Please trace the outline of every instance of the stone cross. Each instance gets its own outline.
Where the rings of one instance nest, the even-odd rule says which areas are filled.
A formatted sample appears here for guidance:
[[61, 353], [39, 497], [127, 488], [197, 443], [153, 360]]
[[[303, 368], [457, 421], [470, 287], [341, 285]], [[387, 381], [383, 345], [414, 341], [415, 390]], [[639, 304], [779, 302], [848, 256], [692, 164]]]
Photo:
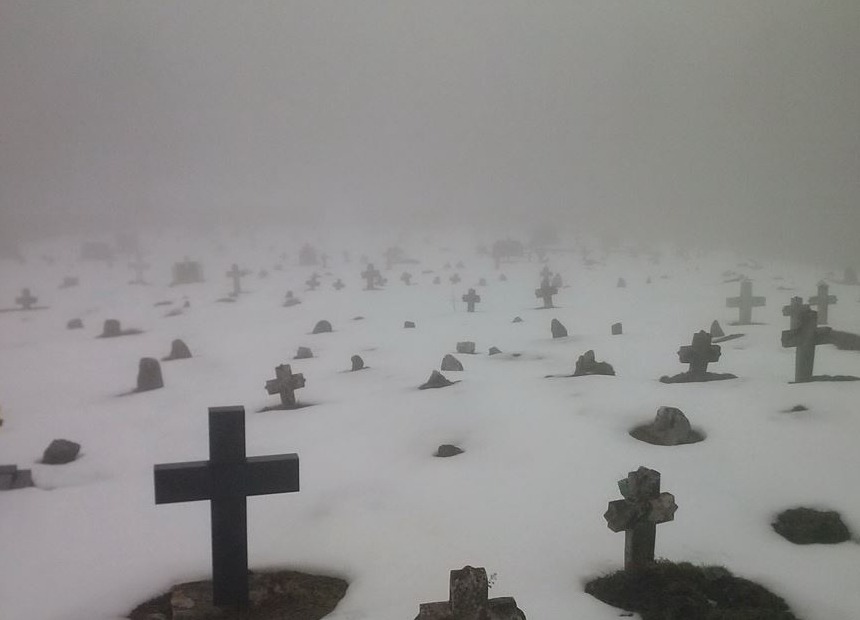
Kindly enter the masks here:
[[343, 283], [342, 279], [338, 278], [332, 285], [335, 290], [339, 291], [345, 287], [345, 284]]
[[308, 290], [313, 291], [317, 289], [320, 283], [318, 274], [314, 272], [305, 283], [308, 287]]
[[135, 261], [129, 264], [129, 266], [135, 273], [135, 279], [129, 283], [133, 285], [146, 285], [143, 273], [150, 268], [150, 265], [145, 262], [139, 257]]
[[766, 303], [766, 297], [753, 297], [752, 290], [752, 282], [746, 279], [741, 282], [740, 297], [728, 298], [726, 301], [726, 308], [739, 308], [739, 316], [738, 325], [748, 325], [752, 324], [752, 309], [755, 307], [763, 307]]
[[539, 275], [543, 278], [549, 278], [552, 276], [552, 272], [546, 264], [541, 271]]
[[805, 307], [808, 308], [803, 302], [802, 297], [796, 296], [791, 299], [790, 304], [783, 307], [782, 311], [783, 316], [790, 317], [790, 329], [796, 329], [799, 325], [800, 317]]
[[241, 279], [249, 273], [247, 270], [240, 270], [237, 264], [234, 263], [229, 271], [225, 274], [233, 280], [233, 290], [232, 295], [237, 298], [242, 293], [241, 286]]
[[543, 308], [554, 308], [552, 297], [558, 293], [558, 288], [551, 286], [550, 281], [548, 277], [544, 277], [541, 284], [541, 287], [535, 290], [535, 297], [543, 299], [544, 304]]
[[366, 280], [365, 290], [375, 290], [376, 284], [381, 276], [381, 273], [376, 269], [372, 263], [368, 263], [366, 269], [361, 273], [361, 277]]
[[449, 277], [449, 281], [453, 284], [457, 284], [461, 281], [461, 277], [458, 273], [454, 273], [453, 275]]
[[243, 406], [209, 408], [209, 461], [162, 464], [154, 466], [155, 500], [157, 504], [210, 500], [213, 585], [213, 603], [220, 607], [248, 608], [249, 604], [247, 526], [247, 497], [251, 496], [299, 491], [299, 457], [295, 454], [287, 454], [247, 458], [245, 444], [245, 412]]
[[400, 280], [407, 286], [411, 285], [411, 281], [412, 275], [408, 272], [403, 272], [400, 278]]
[[285, 408], [295, 408], [297, 404], [295, 390], [305, 387], [305, 379], [302, 373], [292, 375], [291, 366], [282, 364], [275, 368], [276, 378], [267, 381], [265, 386], [268, 394], [280, 394], [281, 402]]
[[703, 378], [707, 373], [708, 364], [714, 362], [718, 361], [721, 355], [721, 346], [712, 344], [712, 336], [707, 332], [702, 330], [693, 335], [692, 345], [683, 346], [678, 350], [679, 361], [683, 364], [689, 364], [689, 374], [695, 378]]
[[831, 327], [818, 327], [818, 314], [808, 306], [804, 306], [797, 319], [797, 327], [781, 332], [782, 347], [796, 347], [795, 360], [795, 382], [799, 383], [810, 381], [813, 376], [815, 353], [815, 347], [820, 344], [828, 344]]
[[34, 297], [31, 293], [29, 288], [23, 288], [20, 296], [16, 299], [16, 303], [21, 306], [23, 310], [31, 310], [38, 300], [38, 298]]
[[467, 303], [467, 312], [473, 313], [475, 309], [475, 304], [481, 302], [481, 298], [476, 292], [474, 288], [470, 288], [467, 294], [462, 296], [462, 301]]
[[419, 604], [419, 613], [415, 620], [525, 620], [525, 615], [517, 607], [515, 600], [511, 597], [488, 598], [489, 581], [485, 569], [467, 566], [460, 570], [452, 570], [450, 574], [449, 601]]
[[625, 570], [652, 564], [655, 558], [656, 525], [673, 520], [678, 507], [672, 494], [660, 491], [660, 472], [640, 466], [637, 471], [629, 472], [628, 477], [618, 482], [618, 487], [624, 499], [610, 502], [604, 517], [610, 530], [614, 532], [625, 531], [625, 545], [624, 564]]
[[818, 313], [818, 323], [821, 325], [827, 325], [829, 321], [828, 312], [829, 306], [837, 303], [837, 297], [834, 295], [829, 295], [829, 287], [826, 282], [822, 281], [818, 283], [818, 289], [817, 296], [810, 297], [809, 302], [810, 305], [815, 305]]

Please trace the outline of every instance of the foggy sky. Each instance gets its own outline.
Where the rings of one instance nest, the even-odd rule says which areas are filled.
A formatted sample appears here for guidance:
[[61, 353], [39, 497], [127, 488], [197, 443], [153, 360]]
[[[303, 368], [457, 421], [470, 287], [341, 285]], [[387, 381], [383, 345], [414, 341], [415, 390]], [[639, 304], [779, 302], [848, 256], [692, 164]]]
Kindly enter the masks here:
[[671, 237], [775, 248], [793, 243], [856, 259], [860, 254], [860, 1], [850, 0], [505, 1], [501, 0], [238, 2], [234, 0], [0, 0], [0, 219], [4, 229], [53, 230], [183, 221], [405, 222], [510, 223], [557, 219], [576, 229]]

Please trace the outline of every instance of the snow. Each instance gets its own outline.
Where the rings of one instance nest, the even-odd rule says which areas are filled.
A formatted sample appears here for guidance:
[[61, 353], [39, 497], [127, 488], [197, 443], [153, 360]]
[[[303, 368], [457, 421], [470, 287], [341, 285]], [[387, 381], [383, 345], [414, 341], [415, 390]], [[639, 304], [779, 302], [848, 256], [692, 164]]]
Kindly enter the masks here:
[[[664, 259], [659, 266], [618, 253], [592, 269], [583, 267], [578, 254], [553, 255], [549, 264], [566, 278], [554, 310], [536, 310], [539, 263], [503, 264], [510, 281], [500, 283], [489, 258], [476, 256], [471, 242], [447, 252], [426, 241], [410, 246], [422, 263], [385, 271], [390, 283], [383, 291], [363, 292], [358, 260], [345, 265], [337, 252], [318, 292], [305, 292], [302, 284], [315, 269], [295, 267], [295, 251], [283, 272], [271, 270], [278, 254], [269, 238], [225, 254], [160, 237], [149, 241], [152, 287], [128, 286], [134, 274], [124, 265], [74, 264], [77, 239], [61, 239], [30, 248], [28, 264], [0, 262], [0, 305], [6, 306], [28, 285], [48, 311], [0, 314], [0, 462], [33, 468], [37, 488], [0, 494], [0, 619], [105, 620], [123, 617], [136, 605], [178, 582], [208, 577], [210, 564], [208, 502], [154, 506], [152, 465], [208, 458], [207, 407], [240, 404], [247, 410], [247, 451], [250, 456], [296, 452], [301, 458], [301, 492], [249, 499], [249, 548], [252, 568], [291, 568], [345, 577], [351, 586], [331, 618], [389, 620], [415, 617], [419, 603], [447, 599], [448, 571], [470, 564], [498, 575], [491, 596], [513, 596], [530, 619], [615, 619], [619, 613], [582, 592], [585, 580], [621, 566], [624, 536], [610, 532], [602, 516], [609, 501], [620, 498], [615, 482], [642, 464], [658, 470], [680, 506], [674, 522], [658, 526], [658, 556], [722, 566], [759, 582], [784, 597], [800, 617], [833, 620], [857, 617], [860, 602], [855, 573], [860, 551], [856, 544], [800, 547], [788, 543], [769, 528], [775, 513], [798, 504], [839, 510], [852, 531], [860, 533], [860, 495], [856, 491], [859, 383], [792, 385], [794, 352], [780, 347], [781, 308], [795, 294], [811, 296], [821, 275], [814, 267], [771, 262], [753, 273], [755, 294], [769, 299], [753, 316], [765, 324], [734, 329], [724, 299], [737, 294], [738, 283], [723, 284], [721, 273], [739, 262], [728, 254]], [[735, 372], [739, 380], [698, 385], [661, 385], [658, 377], [683, 371], [675, 352], [716, 317], [727, 332], [744, 331], [747, 337], [726, 343], [715, 372]], [[636, 424], [652, 419], [659, 405], [678, 406], [708, 437], [703, 443], [669, 448], [637, 442], [626, 433]], [[297, 398], [313, 405], [296, 411], [256, 413], [278, 401], [263, 388], [279, 363], [289, 363], [308, 380]], [[162, 363], [166, 388], [131, 396], [140, 357], [164, 357], [176, 337], [184, 338], [195, 358]], [[458, 355], [466, 371], [446, 375], [463, 382], [443, 390], [416, 390], [461, 339], [477, 342], [478, 355]], [[860, 329], [857, 289], [832, 285], [840, 303], [831, 309], [831, 324], [850, 332]], [[203, 261], [207, 283], [168, 289], [170, 262], [186, 255]], [[617, 377], [544, 378], [572, 371], [575, 359], [588, 349], [615, 366]], [[53, 438], [68, 438], [83, 444], [80, 460], [61, 467], [34, 463]], [[860, 374], [860, 355], [820, 347], [815, 373]], [[250, 292], [234, 304], [214, 303], [231, 289], [225, 273], [233, 261], [255, 272], [242, 283]], [[116, 339], [96, 339], [107, 317], [145, 333]], [[489, 279], [476, 313], [468, 314], [459, 298], [483, 276]], [[467, 452], [446, 460], [430, 456], [440, 443], [455, 443]], [[453, 287], [441, 265], [463, 259], [463, 282]], [[556, 316], [572, 336], [553, 342], [548, 325]], [[81, 275], [81, 287], [58, 291], [62, 275]], [[309, 335], [318, 319], [331, 320], [334, 333]], [[299, 345], [312, 347], [314, 359], [290, 361]], [[280, 306], [288, 288], [304, 300], [298, 307]], [[187, 297], [192, 307], [179, 317], [163, 318]], [[370, 369], [345, 373], [357, 352]], [[66, 320], [83, 317], [85, 330], [67, 331]], [[624, 336], [608, 335], [615, 321], [624, 322]], [[405, 287], [398, 278], [406, 269], [417, 285]], [[38, 259], [42, 252], [61, 257], [53, 266]], [[348, 284], [340, 293], [330, 287], [338, 276]], [[489, 346], [498, 346], [505, 354], [487, 357]], [[614, 288], [619, 275], [627, 280], [627, 289]], [[797, 403], [810, 411], [783, 413]], [[175, 306], [152, 305], [168, 298]], [[255, 276], [265, 266], [268, 280]]]

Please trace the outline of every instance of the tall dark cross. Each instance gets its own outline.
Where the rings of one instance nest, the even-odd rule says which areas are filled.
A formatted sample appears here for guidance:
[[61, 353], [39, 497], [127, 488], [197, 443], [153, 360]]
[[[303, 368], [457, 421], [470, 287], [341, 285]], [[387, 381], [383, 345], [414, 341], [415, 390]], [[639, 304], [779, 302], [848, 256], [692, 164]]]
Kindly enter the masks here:
[[412, 275], [408, 272], [403, 272], [400, 278], [400, 280], [407, 286], [411, 285], [411, 281]]
[[268, 394], [280, 394], [281, 402], [285, 408], [295, 408], [297, 405], [295, 390], [305, 387], [305, 379], [302, 373], [293, 374], [291, 370], [291, 366], [282, 364], [275, 368], [276, 378], [267, 381], [265, 386]]
[[248, 275], [248, 271], [239, 269], [238, 265], [234, 263], [231, 268], [232, 269], [225, 274], [233, 280], [233, 290], [232, 294], [235, 298], [242, 293], [241, 286], [241, 278]]
[[462, 301], [467, 303], [467, 312], [473, 313], [475, 309], [475, 304], [480, 302], [481, 298], [476, 292], [474, 288], [470, 288], [467, 294], [462, 296]]
[[318, 274], [314, 272], [305, 283], [310, 291], [314, 291], [318, 288], [320, 283]]
[[551, 285], [549, 277], [544, 277], [541, 284], [541, 287], [535, 290], [535, 297], [543, 299], [544, 304], [543, 308], [550, 308], [554, 307], [552, 297], [558, 293], [558, 288]]
[[366, 269], [361, 274], [361, 276], [366, 282], [365, 290], [375, 290], [378, 280], [381, 276], [381, 273], [376, 269], [372, 263], [368, 263]]
[[23, 288], [20, 296], [16, 299], [16, 303], [24, 310], [31, 310], [38, 300], [38, 298], [32, 295], [29, 288]]
[[784, 306], [782, 310], [783, 316], [790, 317], [790, 329], [792, 330], [797, 328], [800, 323], [800, 317], [805, 308], [810, 308], [803, 303], [803, 297], [796, 296], [791, 299], [790, 304]]
[[610, 530], [614, 532], [625, 531], [625, 547], [624, 562], [625, 570], [654, 563], [655, 556], [656, 525], [674, 520], [674, 515], [678, 507], [672, 494], [660, 491], [660, 473], [641, 466], [637, 471], [629, 473], [627, 478], [618, 482], [618, 487], [624, 499], [610, 502], [604, 517]]
[[213, 603], [220, 607], [248, 608], [249, 604], [247, 526], [247, 512], [246, 497], [299, 491], [299, 457], [295, 454], [287, 454], [246, 458], [245, 444], [245, 412], [242, 406], [209, 408], [209, 460], [155, 465], [154, 470], [155, 498], [156, 504], [209, 500], [211, 505], [211, 528], [213, 584]]
[[145, 285], [144, 272], [150, 268], [150, 264], [145, 263], [139, 256], [135, 261], [129, 264], [129, 268], [133, 270], [136, 278], [129, 283], [133, 285]]
[[831, 327], [818, 327], [818, 314], [808, 306], [804, 306], [803, 310], [799, 314], [797, 327], [782, 332], [781, 339], [783, 348], [795, 347], [795, 383], [806, 382], [812, 380], [815, 358], [815, 347], [820, 344], [828, 344]]
[[752, 309], [755, 307], [763, 307], [766, 303], [766, 297], [753, 297], [752, 290], [752, 282], [744, 279], [741, 283], [740, 297], [728, 298], [726, 301], [726, 307], [731, 308], [739, 308], [739, 316], [738, 325], [748, 325], [752, 324]]
[[828, 312], [829, 306], [837, 303], [837, 297], [834, 295], [829, 295], [829, 287], [826, 282], [822, 281], [818, 283], [818, 289], [817, 296], [810, 297], [809, 304], [815, 306], [818, 313], [818, 323], [821, 325], [827, 325], [829, 321]]
[[683, 364], [689, 364], [689, 373], [692, 377], [699, 378], [703, 378], [707, 373], [708, 364], [719, 361], [721, 354], [721, 346], [712, 344], [712, 337], [710, 333], [702, 330], [693, 335], [692, 345], [683, 346], [678, 350], [679, 361]]

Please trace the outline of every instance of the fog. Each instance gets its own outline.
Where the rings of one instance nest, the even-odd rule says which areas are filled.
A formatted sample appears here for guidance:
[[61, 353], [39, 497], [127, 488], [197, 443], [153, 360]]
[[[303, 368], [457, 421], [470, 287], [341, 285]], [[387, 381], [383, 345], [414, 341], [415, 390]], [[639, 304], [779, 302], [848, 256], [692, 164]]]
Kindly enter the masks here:
[[30, 0], [0, 0], [0, 217], [5, 234], [27, 235], [219, 223], [338, 225], [498, 229], [549, 222], [578, 233], [775, 253], [792, 252], [818, 260], [858, 261], [860, 159], [860, 4], [856, 0], [612, 1], [507, 2], [499, 0], [240, 2], [231, 0], [34, 2]]

